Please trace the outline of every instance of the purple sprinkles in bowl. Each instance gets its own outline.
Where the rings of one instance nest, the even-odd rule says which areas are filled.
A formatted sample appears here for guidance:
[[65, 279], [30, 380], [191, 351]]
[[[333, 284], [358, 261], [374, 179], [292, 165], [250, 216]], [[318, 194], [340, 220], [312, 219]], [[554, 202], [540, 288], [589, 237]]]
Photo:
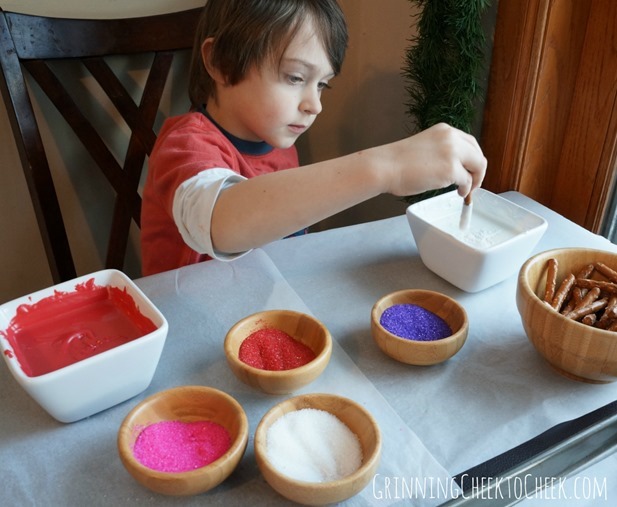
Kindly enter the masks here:
[[385, 309], [380, 318], [380, 324], [389, 332], [399, 337], [411, 340], [422, 341], [432, 341], [442, 339], [452, 335], [452, 331], [448, 324], [440, 317], [434, 313], [418, 305], [412, 304], [396, 304]]

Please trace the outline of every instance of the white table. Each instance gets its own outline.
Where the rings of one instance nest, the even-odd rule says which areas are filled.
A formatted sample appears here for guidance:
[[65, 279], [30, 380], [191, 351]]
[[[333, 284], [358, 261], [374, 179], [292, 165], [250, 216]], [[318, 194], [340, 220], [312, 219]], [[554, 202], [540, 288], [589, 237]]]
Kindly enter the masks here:
[[[562, 422], [584, 415], [617, 399], [617, 384], [595, 385], [576, 382], [559, 376], [537, 355], [525, 336], [515, 304], [516, 276], [477, 294], [461, 292], [426, 269], [421, 262], [404, 216], [278, 241], [231, 263], [209, 262], [136, 281], [170, 321], [169, 335], [152, 385], [143, 394], [85, 420], [68, 425], [56, 422], [22, 391], [5, 367], [0, 367], [0, 496], [3, 505], [201, 505], [274, 505], [287, 503], [262, 480], [254, 460], [252, 435], [262, 415], [273, 405], [285, 398], [260, 394], [236, 380], [225, 363], [222, 344], [225, 333], [239, 318], [262, 309], [284, 307], [312, 313], [328, 326], [336, 342], [332, 359], [323, 376], [300, 392], [326, 391], [346, 395], [368, 408], [379, 422], [385, 440], [379, 476], [361, 494], [345, 502], [350, 505], [436, 505], [446, 501], [444, 491], [419, 491], [419, 486], [431, 483], [460, 495], [451, 477], [518, 445]], [[240, 401], [249, 417], [251, 436], [246, 454], [236, 472], [218, 488], [197, 497], [176, 499], [154, 494], [138, 485], [124, 470], [117, 455], [115, 439], [119, 425], [131, 408], [148, 395], [173, 386], [189, 384], [209, 385], [224, 390]], [[447, 363], [430, 367], [416, 367], [397, 363], [381, 353], [370, 337], [369, 317], [372, 304], [383, 294], [409, 286], [441, 291], [460, 301], [467, 309], [471, 330], [464, 348]], [[609, 506], [617, 500], [617, 457], [613, 454], [566, 481], [559, 491], [551, 491], [553, 500], [525, 499], [522, 505], [598, 505], [606, 494]], [[617, 251], [617, 247], [601, 237], [592, 234], [520, 194], [507, 192], [504, 196], [545, 217], [550, 226], [535, 251], [561, 246], [587, 246]], [[583, 481], [605, 487], [585, 498], [567, 499], [561, 494], [584, 497]], [[400, 490], [403, 483], [413, 488], [414, 492]]]

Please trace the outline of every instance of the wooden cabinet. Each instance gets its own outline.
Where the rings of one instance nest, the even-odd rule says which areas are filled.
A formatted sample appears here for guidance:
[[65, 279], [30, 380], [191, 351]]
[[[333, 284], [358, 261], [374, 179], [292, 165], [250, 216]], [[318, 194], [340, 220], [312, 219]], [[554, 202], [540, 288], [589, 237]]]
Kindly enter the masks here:
[[489, 165], [484, 186], [493, 191], [518, 190], [592, 231], [599, 232], [614, 185], [617, 151], [617, 2], [613, 0], [499, 0], [493, 52], [481, 140]]

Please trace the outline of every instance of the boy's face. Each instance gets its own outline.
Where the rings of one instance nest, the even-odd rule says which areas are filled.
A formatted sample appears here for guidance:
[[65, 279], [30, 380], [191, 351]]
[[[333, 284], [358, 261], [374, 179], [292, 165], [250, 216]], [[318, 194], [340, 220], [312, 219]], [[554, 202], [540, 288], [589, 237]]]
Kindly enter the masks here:
[[326, 52], [312, 28], [312, 21], [306, 21], [283, 54], [280, 64], [267, 62], [262, 67], [250, 69], [243, 81], [233, 86], [217, 86], [217, 100], [208, 101], [208, 113], [225, 129], [239, 138], [250, 141], [264, 141], [275, 147], [284, 148], [292, 146], [298, 137], [309, 128], [321, 110], [321, 93], [334, 74]]

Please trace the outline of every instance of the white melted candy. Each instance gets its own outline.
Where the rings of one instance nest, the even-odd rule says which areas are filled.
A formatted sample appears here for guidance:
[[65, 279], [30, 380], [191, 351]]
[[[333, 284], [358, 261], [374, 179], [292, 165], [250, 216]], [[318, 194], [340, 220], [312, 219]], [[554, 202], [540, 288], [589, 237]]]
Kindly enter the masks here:
[[455, 214], [446, 216], [433, 223], [436, 227], [453, 236], [464, 243], [476, 248], [486, 249], [498, 245], [516, 236], [521, 233], [513, 224], [509, 224], [499, 221], [492, 217], [480, 212], [472, 211], [471, 219], [468, 228], [464, 230], [459, 227], [460, 215]]
[[481, 249], [488, 249], [507, 241], [539, 225], [539, 223], [524, 210], [503, 199], [498, 198], [492, 194], [476, 192], [472, 206], [470, 220], [466, 229], [460, 227], [463, 199], [454, 192], [453, 193], [418, 203], [415, 207], [417, 215], [425, 220], [433, 226], [474, 248]]

